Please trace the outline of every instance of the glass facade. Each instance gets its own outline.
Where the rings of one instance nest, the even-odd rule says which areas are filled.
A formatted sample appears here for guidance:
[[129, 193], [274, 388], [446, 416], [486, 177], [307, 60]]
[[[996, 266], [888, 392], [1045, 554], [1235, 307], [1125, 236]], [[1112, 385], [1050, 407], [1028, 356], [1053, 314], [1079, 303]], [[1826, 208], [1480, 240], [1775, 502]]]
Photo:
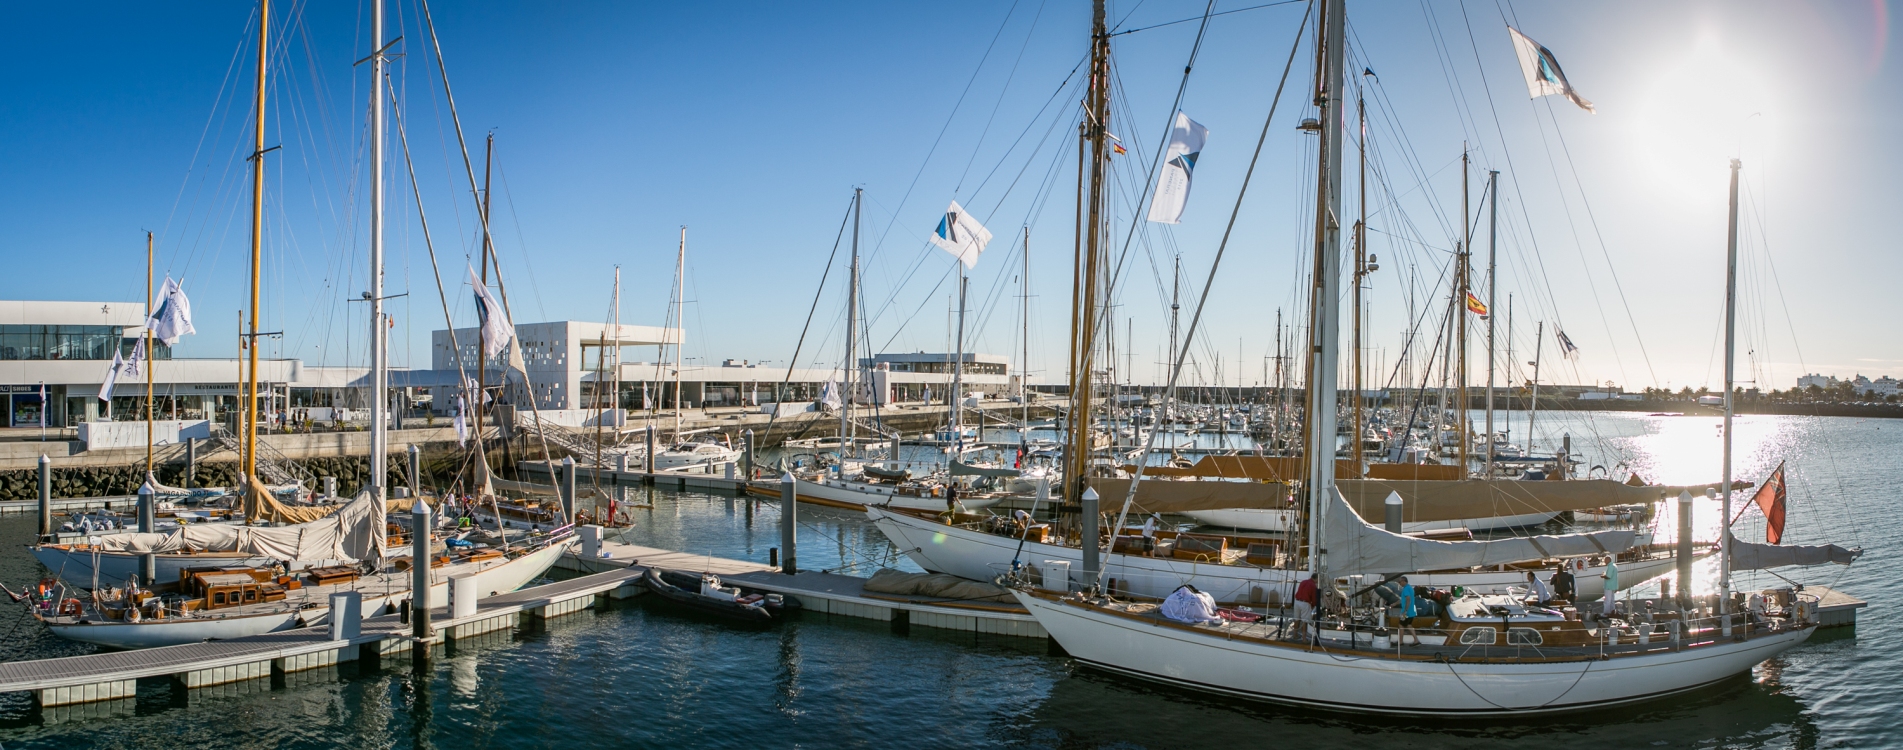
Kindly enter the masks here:
[[[60, 325], [0, 325], [0, 360], [112, 360], [115, 348], [124, 356], [130, 355], [138, 339], [123, 337], [121, 326]], [[150, 359], [171, 360], [170, 346], [155, 340]]]

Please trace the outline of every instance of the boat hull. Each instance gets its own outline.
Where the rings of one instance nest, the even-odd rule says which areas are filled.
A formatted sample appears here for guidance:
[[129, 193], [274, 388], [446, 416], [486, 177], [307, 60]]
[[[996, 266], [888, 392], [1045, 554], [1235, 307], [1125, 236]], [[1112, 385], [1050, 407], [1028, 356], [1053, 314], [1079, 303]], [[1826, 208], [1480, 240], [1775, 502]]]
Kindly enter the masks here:
[[[1073, 579], [1083, 581], [1082, 550], [1066, 546], [1030, 542], [868, 507], [867, 515], [890, 541], [924, 569], [976, 580], [992, 580], [1009, 569], [1014, 560], [1041, 570], [1053, 569], [1051, 562], [1067, 563]], [[1279, 601], [1291, 601], [1295, 585], [1305, 575], [1299, 571], [1103, 552], [1104, 578], [1115, 578], [1117, 591], [1160, 599], [1188, 583], [1224, 602], [1260, 602], [1271, 592], [1278, 592]], [[1409, 573], [1410, 584], [1442, 588], [1458, 586], [1483, 594], [1504, 594], [1526, 586], [1525, 570], [1506, 570]], [[1629, 589], [1675, 568], [1675, 558], [1668, 556], [1620, 563], [1621, 589]], [[1593, 601], [1603, 595], [1602, 567], [1590, 567], [1576, 574], [1576, 601]], [[1550, 580], [1551, 570], [1538, 572], [1541, 580]]]
[[1226, 637], [1224, 630], [1168, 626], [1019, 592], [1015, 595], [1070, 656], [1093, 667], [1199, 691], [1310, 708], [1367, 713], [1436, 716], [1536, 715], [1596, 709], [1650, 700], [1698, 688], [1747, 672], [1755, 665], [1806, 641], [1814, 626], [1737, 642], [1730, 641], [1602, 659], [1594, 656], [1570, 660], [1468, 662], [1422, 659], [1372, 658], [1333, 650]]
[[298, 612], [294, 610], [280, 610], [248, 615], [199, 618], [177, 618], [130, 623], [70, 623], [46, 622], [49, 631], [62, 638], [117, 649], [136, 649], [166, 646], [210, 640], [223, 640], [280, 631], [298, 626]]
[[[797, 491], [800, 501], [815, 504], [852, 510], [865, 510], [869, 505], [931, 511], [944, 511], [947, 503], [943, 497], [929, 497], [901, 494], [892, 485], [833, 479], [816, 481], [799, 481]], [[990, 507], [1002, 501], [1003, 497], [991, 496], [959, 498], [959, 505], [966, 510], [976, 510]], [[767, 486], [750, 486], [749, 491], [757, 494], [779, 497], [779, 483], [762, 484]]]
[[[1207, 526], [1284, 533], [1288, 533], [1296, 515], [1293, 511], [1260, 509], [1222, 509], [1201, 511], [1185, 511], [1180, 514]], [[1403, 533], [1410, 533], [1462, 529], [1478, 532], [1502, 531], [1541, 525], [1557, 517], [1557, 512], [1536, 513], [1441, 521], [1405, 523], [1402, 528]]]

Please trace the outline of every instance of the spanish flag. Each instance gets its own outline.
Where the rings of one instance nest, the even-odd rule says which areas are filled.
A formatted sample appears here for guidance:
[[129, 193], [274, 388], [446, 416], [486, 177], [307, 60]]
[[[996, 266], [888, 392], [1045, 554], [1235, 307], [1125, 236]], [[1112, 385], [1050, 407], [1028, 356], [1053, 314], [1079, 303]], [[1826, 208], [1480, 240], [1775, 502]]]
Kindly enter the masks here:
[[1127, 154], [1127, 150], [1119, 143], [1113, 143], [1111, 144], [1115, 154], [1122, 155]]
[[1483, 317], [1488, 314], [1488, 308], [1481, 300], [1470, 291], [1466, 292], [1466, 306], [1472, 312]]

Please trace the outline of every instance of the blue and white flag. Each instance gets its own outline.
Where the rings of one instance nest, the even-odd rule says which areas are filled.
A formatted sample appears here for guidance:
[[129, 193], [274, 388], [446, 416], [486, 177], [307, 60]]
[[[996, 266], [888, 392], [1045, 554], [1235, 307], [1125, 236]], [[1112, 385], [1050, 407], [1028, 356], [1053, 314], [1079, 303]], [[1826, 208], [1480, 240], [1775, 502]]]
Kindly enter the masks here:
[[159, 293], [159, 305], [151, 314], [146, 325], [151, 329], [153, 337], [169, 345], [176, 344], [182, 335], [196, 333], [191, 318], [190, 303], [178, 282], [168, 276], [165, 280]]
[[1170, 139], [1147, 218], [1151, 223], [1179, 224], [1190, 192], [1192, 173], [1206, 141], [1208, 130], [1179, 111], [1172, 126]]
[[1589, 113], [1595, 113], [1593, 104], [1579, 95], [1570, 84], [1553, 54], [1546, 48], [1509, 25], [1508, 30], [1529, 89], [1530, 97], [1535, 98], [1551, 95], [1562, 95]]
[[[479, 335], [483, 353], [488, 356], [495, 356], [516, 339], [516, 332], [507, 315], [505, 308], [487, 288], [471, 267], [469, 272], [479, 323]], [[518, 348], [510, 351], [510, 363], [523, 370], [520, 365], [521, 355]]]
[[973, 268], [979, 256], [992, 238], [991, 232], [970, 215], [954, 200], [948, 207], [930, 241], [955, 256], [969, 269]]
[[48, 401], [46, 384], [42, 381], [40, 385], [39, 396], [40, 396], [39, 427], [43, 430], [47, 425], [47, 421]]
[[1576, 360], [1578, 355], [1578, 348], [1563, 331], [1556, 324], [1555, 329], [1555, 334], [1556, 340], [1561, 349], [1562, 356], [1566, 359], [1571, 360]]

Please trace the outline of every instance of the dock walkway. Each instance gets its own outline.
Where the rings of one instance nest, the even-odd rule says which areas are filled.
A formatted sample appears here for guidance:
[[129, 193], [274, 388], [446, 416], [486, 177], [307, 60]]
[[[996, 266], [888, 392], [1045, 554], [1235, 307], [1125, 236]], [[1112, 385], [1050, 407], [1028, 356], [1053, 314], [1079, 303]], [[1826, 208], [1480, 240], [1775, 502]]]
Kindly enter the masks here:
[[[0, 663], [0, 693], [32, 692], [44, 707], [133, 697], [139, 678], [172, 677], [191, 689], [329, 666], [368, 654], [380, 655], [409, 651], [418, 641], [396, 614], [363, 618], [357, 636], [333, 641], [326, 626], [310, 627], [235, 639], [138, 650], [36, 660]], [[639, 570], [624, 568], [481, 599], [473, 615], [453, 619], [446, 608], [432, 608], [433, 637], [426, 642], [434, 644], [517, 626], [522, 617], [548, 618], [588, 609], [601, 597], [631, 595], [639, 580]]]
[[1049, 636], [1024, 607], [1015, 603], [962, 601], [935, 597], [896, 595], [865, 591], [866, 578], [816, 571], [801, 571], [794, 575], [783, 575], [778, 568], [750, 562], [602, 541], [596, 554], [590, 556], [586, 539], [582, 551], [569, 553], [556, 563], [557, 567], [584, 573], [621, 568], [638, 571], [650, 566], [677, 570], [713, 572], [728, 581], [797, 598], [805, 612], [902, 622], [907, 625], [1043, 639]]

